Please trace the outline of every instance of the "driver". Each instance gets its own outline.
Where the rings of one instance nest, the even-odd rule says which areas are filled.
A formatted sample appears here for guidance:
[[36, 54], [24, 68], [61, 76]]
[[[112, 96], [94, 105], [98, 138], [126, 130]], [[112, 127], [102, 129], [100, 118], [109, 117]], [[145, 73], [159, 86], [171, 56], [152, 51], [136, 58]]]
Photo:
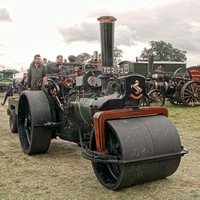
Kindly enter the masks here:
[[28, 81], [27, 79], [28, 90], [39, 90], [38, 83], [45, 75], [45, 66], [42, 64], [41, 57], [39, 54], [37, 54], [34, 56], [34, 60], [30, 65], [30, 67], [28, 71]]
[[65, 73], [65, 68], [63, 66], [63, 56], [62, 55], [58, 55], [56, 58], [56, 62], [51, 64], [50, 69], [50, 74], [55, 74], [56, 73], [60, 75], [64, 75]]

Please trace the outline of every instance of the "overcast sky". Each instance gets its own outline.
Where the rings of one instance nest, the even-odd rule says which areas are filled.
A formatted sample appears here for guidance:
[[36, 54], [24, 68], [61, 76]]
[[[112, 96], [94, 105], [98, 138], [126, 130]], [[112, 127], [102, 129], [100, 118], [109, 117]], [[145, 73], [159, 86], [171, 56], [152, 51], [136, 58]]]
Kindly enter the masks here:
[[61, 54], [66, 58], [70, 55], [77, 55], [84, 52], [91, 54], [96, 50], [100, 52], [99, 29], [99, 25], [97, 18], [104, 15], [110, 15], [117, 18], [115, 29], [115, 46], [123, 50], [123, 60], [130, 60], [134, 61], [136, 56], [139, 56], [144, 47], [149, 47], [149, 42], [153, 40], [157, 41], [161, 40], [172, 43], [174, 47], [187, 51], [187, 59], [188, 67], [200, 64], [199, 54], [200, 50], [200, 1], [196, 0], [127, 0], [120, 1], [114, 0], [101, 0], [101, 1], [87, 0], [0, 0], [0, 65], [7, 67], [19, 69], [28, 67], [34, 55], [38, 53], [50, 60], [54, 62], [57, 55]]

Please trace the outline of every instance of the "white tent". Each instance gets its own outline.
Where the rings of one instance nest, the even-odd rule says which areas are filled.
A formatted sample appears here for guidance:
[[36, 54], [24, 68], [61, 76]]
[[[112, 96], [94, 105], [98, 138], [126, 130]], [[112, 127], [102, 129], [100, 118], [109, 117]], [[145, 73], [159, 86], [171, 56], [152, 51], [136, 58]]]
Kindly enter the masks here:
[[17, 73], [13, 75], [13, 79], [18, 80], [22, 80], [24, 76], [24, 74], [27, 74], [27, 72], [21, 72]]

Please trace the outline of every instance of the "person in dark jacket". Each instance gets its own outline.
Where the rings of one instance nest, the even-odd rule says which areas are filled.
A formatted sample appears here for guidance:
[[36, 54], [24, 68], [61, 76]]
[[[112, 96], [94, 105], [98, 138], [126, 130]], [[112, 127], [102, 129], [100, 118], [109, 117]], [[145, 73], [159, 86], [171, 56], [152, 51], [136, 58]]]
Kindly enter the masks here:
[[62, 67], [63, 61], [63, 56], [62, 55], [58, 55], [56, 59], [56, 62], [51, 64], [50, 69], [50, 74], [56, 74], [54, 73], [58, 74], [62, 73], [63, 69], [63, 65]]
[[27, 88], [27, 76], [24, 76], [24, 78], [22, 80], [18, 85], [18, 94], [20, 95], [22, 91], [26, 90]]
[[6, 93], [3, 103], [0, 104], [4, 106], [6, 101], [9, 96], [13, 96], [13, 86], [9, 86], [9, 83], [6, 83]]
[[28, 71], [28, 79], [27, 83], [28, 87], [28, 90], [39, 90], [38, 83], [45, 75], [45, 67], [46, 66], [42, 65], [41, 56], [38, 54], [34, 56], [34, 61], [32, 62]]

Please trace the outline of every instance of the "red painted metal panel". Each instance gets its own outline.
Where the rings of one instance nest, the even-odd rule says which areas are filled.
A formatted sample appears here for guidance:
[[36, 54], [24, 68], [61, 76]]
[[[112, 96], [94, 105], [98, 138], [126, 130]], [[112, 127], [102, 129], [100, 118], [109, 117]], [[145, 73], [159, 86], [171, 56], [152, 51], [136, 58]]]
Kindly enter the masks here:
[[200, 81], [200, 67], [191, 67], [187, 69], [190, 71], [190, 72], [192, 76], [192, 80], [196, 81]]
[[163, 115], [167, 117], [168, 117], [168, 110], [164, 107], [143, 107], [145, 108], [140, 108], [136, 109], [132, 108], [128, 109], [110, 110], [104, 111], [100, 111], [94, 114], [93, 118], [95, 130], [95, 135], [97, 150], [98, 151], [102, 153], [107, 153], [107, 149], [105, 147], [105, 121], [109, 119], [113, 119], [126, 118], [142, 116], [153, 115]]

